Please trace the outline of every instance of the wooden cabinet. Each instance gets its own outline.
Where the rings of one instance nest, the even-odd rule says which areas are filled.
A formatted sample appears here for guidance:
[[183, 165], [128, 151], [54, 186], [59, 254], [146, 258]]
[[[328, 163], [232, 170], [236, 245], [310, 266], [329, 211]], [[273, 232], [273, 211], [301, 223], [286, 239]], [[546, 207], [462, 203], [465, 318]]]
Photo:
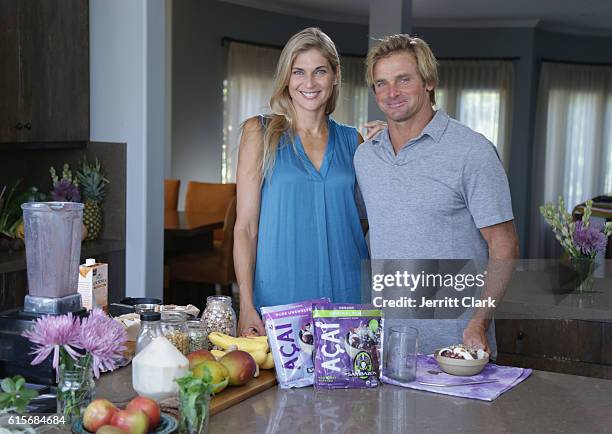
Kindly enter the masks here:
[[89, 9], [88, 0], [2, 0], [0, 7], [0, 102], [0, 143], [53, 142], [86, 142], [89, 138]]

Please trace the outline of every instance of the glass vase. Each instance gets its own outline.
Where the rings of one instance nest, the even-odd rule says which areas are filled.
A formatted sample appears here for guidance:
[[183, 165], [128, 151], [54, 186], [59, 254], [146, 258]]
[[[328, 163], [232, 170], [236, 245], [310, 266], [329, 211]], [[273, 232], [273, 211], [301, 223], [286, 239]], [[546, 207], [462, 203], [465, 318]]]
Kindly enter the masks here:
[[70, 369], [65, 368], [64, 365], [60, 366], [59, 379], [57, 390], [57, 412], [60, 416], [64, 416], [64, 423], [70, 424], [79, 418], [83, 413], [85, 409], [93, 399], [95, 390], [95, 383], [93, 379], [93, 374], [91, 366], [82, 367], [77, 365]]
[[179, 390], [179, 434], [205, 434], [208, 432], [210, 397], [208, 394], [200, 394], [195, 401], [190, 403], [189, 394], [184, 394], [182, 390]]
[[594, 259], [586, 258], [571, 258], [571, 265], [573, 270], [576, 274], [576, 291], [579, 293], [588, 293], [593, 292], [594, 280], [594, 266], [595, 262]]

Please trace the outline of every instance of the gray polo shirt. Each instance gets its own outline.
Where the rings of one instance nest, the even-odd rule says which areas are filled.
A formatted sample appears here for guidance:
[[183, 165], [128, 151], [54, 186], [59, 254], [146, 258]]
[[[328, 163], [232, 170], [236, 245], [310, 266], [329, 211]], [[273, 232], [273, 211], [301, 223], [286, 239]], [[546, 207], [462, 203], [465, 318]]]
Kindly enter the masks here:
[[[443, 110], [438, 110], [419, 136], [411, 140], [395, 155], [387, 129], [360, 145], [355, 154], [354, 161], [358, 183], [365, 205], [369, 222], [371, 259], [470, 259], [487, 260], [488, 246], [478, 229], [513, 220], [510, 192], [506, 175], [494, 145], [483, 136], [451, 118]], [[431, 320], [415, 319], [402, 321], [418, 328], [420, 335], [420, 352], [429, 353], [440, 347], [461, 342], [463, 330], [469, 319], [463, 315], [460, 320]], [[492, 355], [496, 357], [494, 327], [489, 327], [487, 337], [492, 347]]]
[[371, 259], [486, 259], [488, 255], [487, 245], [478, 229], [513, 220], [510, 193], [506, 175], [494, 145], [483, 136], [451, 118], [443, 110], [438, 110], [419, 136], [410, 141], [395, 155], [387, 129], [360, 145], [354, 157], [357, 179], [365, 205], [370, 228]]

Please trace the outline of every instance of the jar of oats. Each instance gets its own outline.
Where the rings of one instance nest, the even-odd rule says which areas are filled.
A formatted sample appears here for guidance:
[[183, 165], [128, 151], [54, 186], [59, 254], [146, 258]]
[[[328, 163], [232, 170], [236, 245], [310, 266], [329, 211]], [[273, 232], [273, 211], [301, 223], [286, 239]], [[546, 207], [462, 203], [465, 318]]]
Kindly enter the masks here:
[[207, 334], [214, 332], [220, 332], [232, 336], [236, 336], [236, 314], [232, 306], [232, 301], [230, 296], [208, 296], [206, 302], [206, 306], [201, 319], [203, 327]]
[[161, 317], [161, 329], [164, 336], [182, 353], [186, 356], [189, 354], [189, 339], [187, 325], [187, 315], [179, 312], [162, 312]]

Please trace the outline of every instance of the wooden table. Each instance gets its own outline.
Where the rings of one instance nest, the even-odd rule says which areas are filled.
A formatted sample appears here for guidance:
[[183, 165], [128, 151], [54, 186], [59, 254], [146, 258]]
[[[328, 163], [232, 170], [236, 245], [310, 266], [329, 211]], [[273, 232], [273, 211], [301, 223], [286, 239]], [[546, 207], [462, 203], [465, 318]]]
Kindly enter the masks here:
[[187, 237], [195, 236], [204, 233], [208, 233], [216, 229], [222, 228], [224, 223], [224, 213], [217, 212], [201, 213], [166, 210], [164, 217], [164, 228], [165, 234], [174, 236]]
[[164, 243], [165, 241], [164, 253], [166, 258], [175, 255], [200, 251], [212, 248], [213, 234], [213, 230], [223, 228], [225, 214], [219, 212], [203, 213], [199, 213], [180, 211], [165, 211], [164, 220]]

